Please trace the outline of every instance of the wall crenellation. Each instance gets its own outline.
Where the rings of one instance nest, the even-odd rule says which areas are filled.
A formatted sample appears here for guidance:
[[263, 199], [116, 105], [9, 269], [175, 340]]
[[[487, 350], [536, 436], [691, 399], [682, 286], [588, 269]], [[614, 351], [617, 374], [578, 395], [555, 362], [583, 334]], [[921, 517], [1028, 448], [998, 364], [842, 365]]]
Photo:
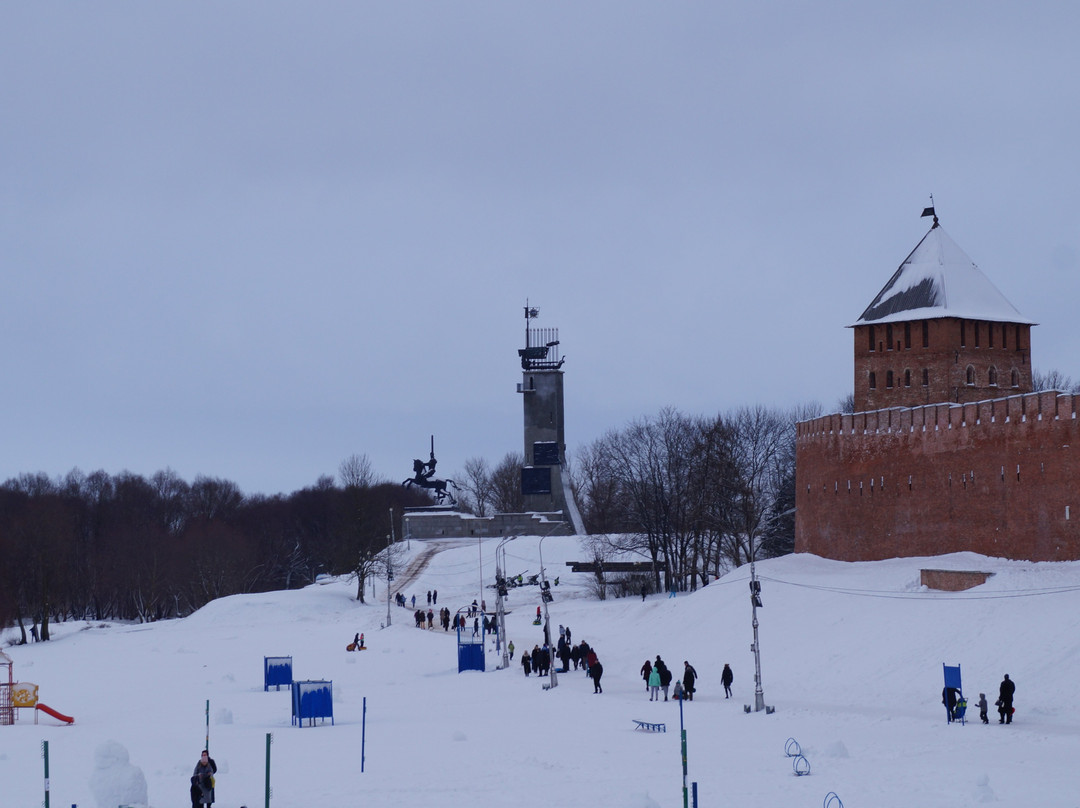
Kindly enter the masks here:
[[908, 408], [898, 407], [852, 413], [834, 413], [797, 423], [797, 439], [801, 441], [835, 435], [884, 434], [920, 431], [930, 433], [975, 426], [1015, 424], [1077, 418], [1080, 395], [1055, 391], [1044, 391], [962, 404], [948, 403], [931, 404]]

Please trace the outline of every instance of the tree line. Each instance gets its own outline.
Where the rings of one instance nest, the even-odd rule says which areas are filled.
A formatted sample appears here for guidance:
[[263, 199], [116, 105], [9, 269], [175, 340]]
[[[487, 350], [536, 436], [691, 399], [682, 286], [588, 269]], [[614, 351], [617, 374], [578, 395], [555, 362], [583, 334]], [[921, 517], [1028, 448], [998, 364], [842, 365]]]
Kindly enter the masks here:
[[[710, 417], [688, 415], [671, 408], [612, 430], [579, 451], [568, 464], [568, 471], [596, 563], [616, 556], [639, 555], [651, 560], [654, 571], [646, 585], [654, 591], [691, 589], [751, 560], [793, 552], [794, 540], [796, 422], [820, 415], [821, 406], [809, 403], [786, 411], [757, 405]], [[514, 491], [520, 502], [521, 454], [509, 454], [491, 471], [481, 457], [468, 460], [460, 482], [465, 507], [481, 517], [492, 510], [513, 511]]]
[[[19, 625], [25, 642], [27, 626], [38, 625], [41, 639], [48, 639], [50, 622], [69, 619], [150, 621], [187, 615], [219, 596], [304, 587], [321, 574], [356, 576], [358, 600], [364, 601], [365, 583], [385, 573], [387, 535], [401, 536], [401, 516], [407, 507], [431, 505], [429, 493], [378, 478], [366, 455], [353, 455], [341, 463], [336, 478], [328, 475], [292, 495], [244, 495], [232, 481], [200, 475], [189, 483], [167, 468], [147, 478], [137, 474], [72, 471], [57, 480], [40, 473], [20, 475], [0, 484], [0, 625]], [[794, 545], [795, 422], [818, 415], [820, 408], [813, 405], [788, 411], [753, 406], [710, 417], [686, 415], [671, 408], [616, 428], [579, 450], [567, 468], [596, 562], [628, 553], [653, 561], [650, 590], [691, 589], [751, 559], [790, 553]], [[510, 452], [492, 468], [484, 458], [469, 458], [455, 478], [460, 509], [478, 515], [522, 511], [521, 476], [523, 454]]]
[[50, 622], [68, 619], [150, 621], [189, 614], [214, 599], [226, 595], [295, 588], [309, 584], [320, 574], [357, 576], [357, 599], [364, 600], [364, 584], [384, 569], [392, 509], [395, 535], [400, 538], [400, 519], [405, 507], [431, 504], [425, 493], [375, 479], [366, 456], [354, 456], [342, 463], [339, 483], [331, 475], [320, 478], [315, 485], [286, 496], [245, 496], [233, 481], [201, 476], [189, 483], [170, 470], [160, 471], [148, 478], [127, 472], [115, 475], [99, 471], [87, 475], [75, 469], [59, 480], [43, 474], [24, 474], [0, 484], [0, 625], [18, 625], [25, 643], [27, 626], [40, 626], [40, 639], [48, 639]]

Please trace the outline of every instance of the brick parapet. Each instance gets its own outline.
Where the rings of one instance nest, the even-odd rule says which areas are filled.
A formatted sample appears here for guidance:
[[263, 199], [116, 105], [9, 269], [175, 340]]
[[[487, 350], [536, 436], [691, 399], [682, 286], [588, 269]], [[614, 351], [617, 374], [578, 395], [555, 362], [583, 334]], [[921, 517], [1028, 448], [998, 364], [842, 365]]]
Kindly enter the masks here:
[[797, 424], [796, 550], [850, 561], [965, 551], [1019, 559], [1060, 560], [1080, 558], [1080, 514], [1074, 513], [1080, 492], [1078, 396], [1050, 391], [958, 404], [939, 404], [823, 416]]

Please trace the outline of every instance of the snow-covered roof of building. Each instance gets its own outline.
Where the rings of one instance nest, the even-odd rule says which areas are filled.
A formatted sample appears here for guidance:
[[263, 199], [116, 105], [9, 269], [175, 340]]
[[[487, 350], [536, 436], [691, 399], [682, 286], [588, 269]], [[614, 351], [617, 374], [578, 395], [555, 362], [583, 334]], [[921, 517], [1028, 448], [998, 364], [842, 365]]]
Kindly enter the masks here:
[[935, 224], [901, 265], [852, 327], [869, 324], [954, 317], [964, 319], [1036, 325], [1033, 321], [1024, 318], [934, 220]]

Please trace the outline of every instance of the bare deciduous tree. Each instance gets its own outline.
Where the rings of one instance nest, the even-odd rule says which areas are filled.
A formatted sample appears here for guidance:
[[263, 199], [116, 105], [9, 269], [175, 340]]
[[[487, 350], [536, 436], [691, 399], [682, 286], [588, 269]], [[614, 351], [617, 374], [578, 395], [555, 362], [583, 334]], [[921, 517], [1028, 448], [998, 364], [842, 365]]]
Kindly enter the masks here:
[[496, 513], [520, 513], [524, 508], [524, 501], [521, 485], [521, 470], [524, 464], [524, 454], [511, 452], [506, 454], [493, 471], [491, 476], [492, 486], [491, 504]]
[[1074, 382], [1072, 378], [1055, 369], [1045, 372], [1038, 369], [1032, 369], [1032, 391], [1037, 392], [1053, 390], [1060, 392], [1080, 393], [1080, 384]]
[[352, 454], [340, 463], [338, 476], [342, 486], [346, 488], [368, 488], [378, 483], [373, 465], [369, 457], [365, 454]]
[[459, 487], [464, 493], [464, 505], [477, 516], [483, 517], [487, 516], [495, 493], [493, 473], [489, 468], [485, 459], [481, 457], [472, 457], [465, 461]]

